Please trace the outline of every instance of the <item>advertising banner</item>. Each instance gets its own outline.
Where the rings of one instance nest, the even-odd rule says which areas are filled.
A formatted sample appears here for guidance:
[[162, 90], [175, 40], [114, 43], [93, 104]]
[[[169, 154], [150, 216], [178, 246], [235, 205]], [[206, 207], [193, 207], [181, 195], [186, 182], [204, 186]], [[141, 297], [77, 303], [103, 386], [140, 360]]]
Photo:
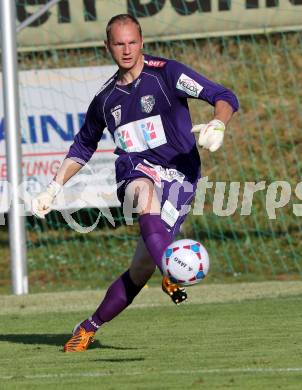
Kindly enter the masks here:
[[[234, 35], [280, 31], [289, 31], [302, 30], [302, 0], [160, 0], [109, 0], [62, 0], [50, 9], [18, 34], [18, 45], [21, 50], [38, 50], [54, 48], [97, 46], [103, 45], [106, 24], [113, 15], [124, 13], [129, 13], [138, 18], [142, 26], [145, 41], [154, 41], [230, 35]], [[48, 0], [33, 0], [21, 1], [17, 0], [17, 23], [21, 23], [38, 10]]]
[[[21, 128], [22, 140], [22, 169], [25, 192], [32, 193], [40, 192], [51, 180], [65, 157], [75, 135], [79, 130], [84, 121], [86, 111], [91, 100], [104, 83], [116, 70], [116, 66], [103, 66], [101, 67], [93, 67], [24, 71], [19, 73], [20, 91]], [[90, 162], [72, 179], [67, 183], [64, 192], [64, 198], [57, 205], [57, 209], [91, 207], [119, 206], [115, 193], [116, 191], [114, 162], [116, 157], [113, 153], [115, 146], [109, 133], [105, 130], [96, 152]], [[7, 168], [5, 156], [5, 129], [3, 115], [3, 104], [1, 95], [0, 100], [0, 212], [7, 212], [10, 203], [9, 184], [7, 177]], [[1, 80], [0, 86], [2, 90]]]

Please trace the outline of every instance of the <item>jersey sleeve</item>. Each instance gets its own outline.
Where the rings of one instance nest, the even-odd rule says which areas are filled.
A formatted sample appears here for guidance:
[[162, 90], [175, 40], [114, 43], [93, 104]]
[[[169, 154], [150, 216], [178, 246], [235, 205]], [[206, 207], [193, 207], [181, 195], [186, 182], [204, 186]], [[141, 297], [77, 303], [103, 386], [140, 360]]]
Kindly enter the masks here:
[[73, 144], [71, 145], [66, 157], [74, 160], [79, 163], [83, 165], [88, 162], [97, 148], [98, 143], [102, 136], [105, 126], [106, 128], [105, 122], [103, 116], [100, 111], [100, 105], [98, 101], [96, 96], [92, 101], [90, 105], [86, 114], [84, 123], [79, 132], [75, 136]]
[[229, 103], [232, 107], [234, 111], [238, 111], [239, 105], [236, 95], [232, 91], [221, 85], [210, 80], [183, 64], [173, 60], [168, 62], [165, 70], [170, 90], [177, 96], [181, 98], [195, 98], [203, 100], [214, 106], [217, 101], [223, 100]]

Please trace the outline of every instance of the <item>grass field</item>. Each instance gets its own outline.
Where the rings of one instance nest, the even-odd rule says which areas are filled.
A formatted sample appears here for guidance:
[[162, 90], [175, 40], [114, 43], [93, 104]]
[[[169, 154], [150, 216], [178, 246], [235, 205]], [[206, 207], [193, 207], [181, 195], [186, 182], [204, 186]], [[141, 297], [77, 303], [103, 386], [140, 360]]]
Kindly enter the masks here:
[[190, 289], [190, 302], [178, 307], [174, 306], [159, 288], [145, 288], [130, 308], [100, 331], [92, 349], [82, 354], [62, 354], [62, 346], [67, 339], [74, 324], [88, 315], [97, 304], [104, 291], [90, 291], [38, 294], [22, 297], [0, 296], [1, 313], [0, 318], [0, 389], [188, 389], [301, 389], [302, 377], [302, 344], [301, 321], [302, 283], [293, 281], [236, 284], [226, 285], [204, 284]]

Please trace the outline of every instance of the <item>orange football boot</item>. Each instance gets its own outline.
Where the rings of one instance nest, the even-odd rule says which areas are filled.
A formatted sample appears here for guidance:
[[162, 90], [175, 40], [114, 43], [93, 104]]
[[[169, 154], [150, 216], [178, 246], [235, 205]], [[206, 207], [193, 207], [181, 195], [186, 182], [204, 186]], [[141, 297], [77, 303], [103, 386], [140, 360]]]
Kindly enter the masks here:
[[178, 305], [179, 304], [187, 300], [187, 294], [185, 288], [178, 285], [174, 283], [172, 283], [168, 277], [164, 276], [162, 280], [162, 289], [165, 293], [169, 295], [173, 302]]
[[94, 338], [95, 332], [91, 331], [90, 332], [86, 331], [83, 327], [79, 327], [74, 331], [73, 335], [69, 341], [65, 344], [64, 348], [64, 352], [83, 352], [87, 350], [89, 346], [94, 340]]

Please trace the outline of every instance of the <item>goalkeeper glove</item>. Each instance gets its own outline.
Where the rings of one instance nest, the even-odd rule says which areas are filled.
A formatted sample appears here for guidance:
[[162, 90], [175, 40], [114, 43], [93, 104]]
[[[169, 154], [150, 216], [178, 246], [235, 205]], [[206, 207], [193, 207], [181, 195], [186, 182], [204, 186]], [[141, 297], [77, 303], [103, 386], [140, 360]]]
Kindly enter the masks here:
[[45, 215], [49, 213], [51, 211], [53, 202], [54, 202], [55, 198], [61, 190], [62, 186], [53, 180], [47, 187], [45, 191], [36, 196], [32, 201], [32, 213], [38, 217], [41, 218], [45, 218]]
[[206, 124], [200, 124], [193, 127], [191, 131], [195, 133], [199, 132], [198, 142], [199, 146], [201, 146], [206, 149], [208, 149], [212, 152], [214, 152], [220, 148], [223, 142], [225, 126], [223, 122], [217, 119], [215, 119]]

